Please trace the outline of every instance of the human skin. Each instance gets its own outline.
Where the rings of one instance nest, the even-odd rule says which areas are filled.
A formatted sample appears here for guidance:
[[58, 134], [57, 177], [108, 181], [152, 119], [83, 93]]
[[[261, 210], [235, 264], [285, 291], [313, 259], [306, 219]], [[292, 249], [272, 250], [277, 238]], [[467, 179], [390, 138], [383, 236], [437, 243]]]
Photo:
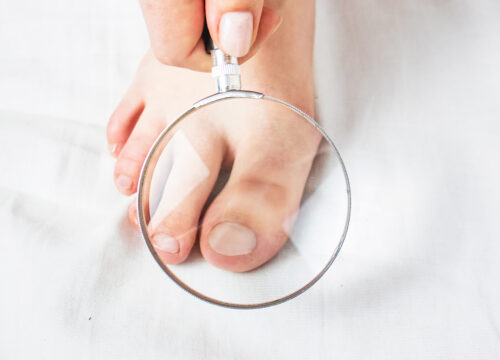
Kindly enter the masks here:
[[[240, 114], [237, 122], [220, 119], [206, 121], [197, 119], [179, 125], [183, 135], [207, 168], [210, 174], [193, 189], [165, 217], [154, 219], [154, 226], [150, 225], [150, 235], [162, 261], [169, 264], [179, 264], [188, 257], [195, 241], [199, 239], [202, 253], [207, 261], [222, 269], [239, 272], [251, 270], [263, 264], [273, 257], [286, 242], [287, 232], [282, 225], [297, 213], [306, 179], [321, 136], [306, 122], [298, 122], [293, 127], [279, 119], [281, 114], [271, 107], [264, 117], [251, 107]], [[117, 158], [115, 169], [115, 183], [119, 191], [127, 196], [136, 193], [139, 174], [148, 150], [163, 128], [194, 102], [213, 92], [213, 80], [205, 74], [163, 65], [151, 50], [145, 57], [130, 88], [109, 121], [107, 132], [111, 154]], [[315, 4], [307, 0], [284, 3], [279, 12], [283, 20], [277, 31], [262, 45], [257, 53], [242, 65], [242, 79], [245, 89], [257, 91], [282, 99], [302, 109], [314, 117], [313, 49]], [[231, 169], [231, 175], [225, 187], [201, 215], [220, 169]], [[131, 222], [137, 225], [137, 210], [134, 203], [129, 210]], [[171, 180], [182, 185], [184, 179]], [[201, 143], [196, 141], [201, 137], [205, 140]], [[178, 171], [185, 177], [186, 171]], [[168, 195], [163, 201], [170, 201]]]
[[140, 0], [141, 6], [147, 26], [153, 52], [158, 60], [163, 64], [189, 68], [200, 71], [209, 71], [211, 66], [210, 56], [206, 53], [201, 36], [205, 22], [212, 38], [219, 48], [231, 55], [240, 58], [240, 64], [252, 57], [280, 26], [283, 16], [287, 15], [284, 9], [285, 0]]

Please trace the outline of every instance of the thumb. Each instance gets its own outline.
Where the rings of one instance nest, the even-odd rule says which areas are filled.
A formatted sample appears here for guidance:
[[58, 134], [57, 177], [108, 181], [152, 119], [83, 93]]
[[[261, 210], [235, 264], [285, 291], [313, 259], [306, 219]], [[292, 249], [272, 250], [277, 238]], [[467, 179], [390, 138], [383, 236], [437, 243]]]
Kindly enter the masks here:
[[252, 47], [256, 42], [260, 44], [272, 34], [280, 24], [281, 20], [280, 16], [274, 11], [268, 8], [264, 8], [264, 0], [206, 0], [206, 13], [207, 25], [213, 40], [221, 50], [230, 55], [237, 57], [243, 57], [250, 53]]

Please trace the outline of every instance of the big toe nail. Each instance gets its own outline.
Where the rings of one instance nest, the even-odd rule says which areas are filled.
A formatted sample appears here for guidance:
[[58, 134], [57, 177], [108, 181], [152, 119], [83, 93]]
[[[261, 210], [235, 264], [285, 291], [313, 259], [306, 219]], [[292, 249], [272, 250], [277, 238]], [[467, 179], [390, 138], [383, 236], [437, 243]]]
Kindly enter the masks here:
[[249, 254], [255, 249], [257, 241], [256, 236], [253, 231], [252, 231], [246, 227], [236, 223], [225, 222], [217, 225], [211, 232], [208, 238], [209, 246], [216, 252], [222, 255], [229, 256], [245, 255]]

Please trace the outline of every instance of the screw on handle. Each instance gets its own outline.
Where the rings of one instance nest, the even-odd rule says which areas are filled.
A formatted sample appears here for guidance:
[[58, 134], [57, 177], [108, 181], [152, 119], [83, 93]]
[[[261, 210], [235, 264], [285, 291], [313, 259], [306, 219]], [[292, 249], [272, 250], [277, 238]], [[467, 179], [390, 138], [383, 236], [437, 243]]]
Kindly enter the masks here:
[[216, 89], [218, 93], [234, 90], [241, 90], [241, 85], [240, 68], [238, 64], [238, 60], [236, 57], [225, 54], [222, 50], [219, 49], [213, 41], [205, 23], [205, 26], [202, 34], [202, 38], [205, 44], [206, 51], [211, 54], [213, 62], [212, 72], [212, 76], [216, 81]]

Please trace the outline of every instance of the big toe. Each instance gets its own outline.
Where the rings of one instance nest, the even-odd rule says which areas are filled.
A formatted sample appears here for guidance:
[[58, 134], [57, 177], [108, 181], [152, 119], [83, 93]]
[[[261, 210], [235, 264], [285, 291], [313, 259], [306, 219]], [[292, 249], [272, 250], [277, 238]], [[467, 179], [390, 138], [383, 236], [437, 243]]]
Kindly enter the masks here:
[[275, 256], [287, 241], [298, 213], [304, 188], [316, 150], [316, 144], [293, 158], [288, 158], [278, 149], [253, 150], [237, 156], [229, 181], [209, 207], [203, 220], [200, 241], [201, 251], [206, 260], [217, 267], [234, 272], [244, 272], [257, 268]]
[[296, 202], [290, 200], [286, 189], [263, 183], [249, 183], [241, 182], [232, 186], [227, 186], [211, 205], [205, 216], [202, 227], [200, 246], [203, 255], [208, 262], [222, 269], [237, 272], [248, 271], [258, 267], [268, 261], [282, 248], [288, 237], [286, 230], [283, 226], [286, 222], [286, 218], [293, 215], [297, 207]]

